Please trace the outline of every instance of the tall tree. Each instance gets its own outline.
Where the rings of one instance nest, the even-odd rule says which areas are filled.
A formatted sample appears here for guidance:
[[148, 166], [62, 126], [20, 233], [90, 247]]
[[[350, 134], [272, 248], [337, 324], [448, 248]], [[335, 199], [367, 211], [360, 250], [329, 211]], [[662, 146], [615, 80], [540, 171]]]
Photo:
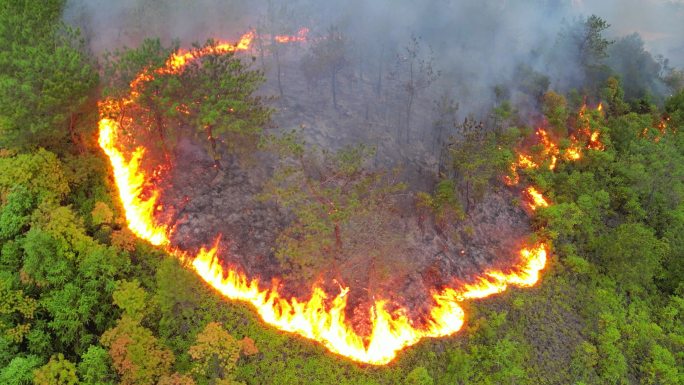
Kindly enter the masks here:
[[17, 343], [21, 343], [29, 332], [34, 316], [38, 304], [36, 300], [25, 295], [22, 289], [12, 288], [19, 282], [14, 282], [7, 274], [3, 274], [0, 278], [0, 332], [4, 338]]
[[548, 90], [550, 85], [550, 77], [535, 70], [527, 64], [522, 64], [516, 67], [514, 78], [515, 78], [515, 83], [520, 90], [530, 96], [536, 102], [541, 101], [544, 95]]
[[41, 4], [28, 1], [6, 1], [0, 4], [0, 71], [0, 145], [12, 148], [32, 148], [42, 146], [59, 146], [66, 137], [75, 142], [79, 142], [76, 128], [78, 117], [97, 82], [97, 74], [78, 32], [62, 24], [60, 18], [64, 2], [52, 0]]
[[[157, 383], [157, 385], [195, 385], [195, 382], [191, 376], [177, 373], [174, 373], [170, 375], [165, 375], [161, 377]], [[233, 383], [229, 383], [225, 385], [238, 385]]]
[[302, 66], [306, 76], [314, 79], [318, 79], [328, 77], [330, 81], [332, 99], [334, 108], [338, 110], [338, 74], [348, 65], [347, 52], [347, 46], [348, 42], [346, 37], [336, 26], [332, 25], [327, 30], [325, 35], [321, 38], [315, 41], [311, 46], [309, 54], [305, 57]]
[[240, 343], [231, 335], [218, 323], [214, 322], [210, 322], [205, 327], [197, 336], [195, 344], [191, 347], [188, 352], [193, 360], [194, 364], [192, 371], [200, 383], [217, 384], [227, 384], [234, 379], [234, 373], [241, 349]]
[[[439, 76], [439, 72], [434, 69], [434, 60], [430, 47], [428, 47], [428, 53], [423, 52], [424, 49], [421, 42], [421, 39], [414, 35], [412, 35], [408, 44], [404, 49], [404, 52], [397, 55], [397, 68], [392, 76], [397, 79], [399, 85], [404, 91], [406, 96], [406, 100], [404, 104], [405, 124], [405, 134], [404, 143], [408, 143], [411, 139], [411, 121], [413, 114], [414, 104], [416, 100]], [[402, 135], [399, 130], [398, 137], [399, 139]]]
[[113, 294], [114, 302], [125, 311], [114, 328], [107, 330], [101, 337], [101, 344], [108, 348], [113, 365], [119, 376], [122, 385], [153, 385], [163, 376], [170, 374], [171, 366], [175, 359], [173, 353], [156, 338], [151, 331], [140, 324], [145, 314], [143, 310], [148, 311], [147, 293], [135, 281], [129, 282], [122, 281], [118, 285], [117, 289]]
[[407, 376], [405, 380], [405, 385], [433, 385], [434, 381], [427, 371], [424, 367], [417, 367], [411, 371]]
[[624, 92], [618, 79], [614, 77], [607, 78], [607, 80], [601, 94], [602, 98], [607, 104], [605, 107], [607, 115], [617, 117], [622, 115], [627, 112], [628, 108], [627, 104], [624, 101]]
[[177, 101], [180, 90], [180, 85], [176, 75], [167, 73], [156, 73], [156, 69], [162, 67], [173, 52], [178, 50], [178, 42], [168, 46], [163, 45], [159, 39], [145, 39], [140, 46], [134, 49], [126, 48], [112, 52], [106, 53], [103, 73], [105, 84], [104, 94], [114, 100], [126, 100], [129, 95], [133, 96], [133, 103], [121, 103], [115, 106], [118, 110], [116, 116], [112, 116], [126, 129], [139, 134], [143, 131], [152, 135], [154, 139], [149, 142], [158, 144], [167, 156], [170, 150], [169, 135], [177, 133], [169, 129], [175, 128], [174, 119], [179, 114]]
[[123, 316], [118, 322], [116, 326], [103, 334], [101, 341], [104, 346], [108, 348], [114, 367], [118, 374], [122, 385], [154, 385], [159, 378], [170, 373], [171, 366], [175, 359], [173, 353], [162, 345], [152, 332], [127, 316]]
[[603, 60], [608, 56], [608, 49], [614, 42], [607, 39], [602, 35], [610, 26], [605, 20], [595, 15], [590, 15], [582, 24], [581, 31], [577, 38], [580, 63], [587, 69], [601, 65]]
[[638, 294], [643, 290], [652, 286], [654, 278], [660, 274], [660, 263], [668, 251], [668, 244], [656, 238], [651, 230], [639, 224], [624, 224], [598, 241], [599, 255], [599, 265], [604, 266], [608, 274], [615, 278], [625, 290]]
[[457, 125], [457, 113], [459, 109], [459, 103], [454, 100], [449, 93], [443, 93], [440, 98], [435, 101], [434, 109], [436, 118], [433, 124], [433, 141], [432, 152], [439, 158], [439, 168], [441, 172], [444, 157], [443, 155], [446, 142], [448, 140], [449, 136], [455, 129]]
[[561, 95], [552, 91], [547, 91], [543, 97], [543, 112], [550, 126], [555, 133], [561, 137], [565, 137], [567, 134], [567, 120], [569, 116], [566, 99]]
[[44, 363], [45, 361], [34, 355], [22, 356], [24, 355], [18, 355], [5, 367], [0, 370], [0, 380], [3, 384], [10, 385], [31, 385], [34, 377], [34, 371]]
[[639, 34], [635, 33], [630, 35], [619, 38], [611, 45], [607, 49], [608, 56], [606, 62], [620, 77], [624, 92], [625, 100], [630, 101], [641, 98], [650, 97], [660, 98], [665, 91], [665, 87], [660, 75], [662, 68], [660, 63], [645, 49], [643, 40]]
[[466, 214], [470, 211], [471, 205], [483, 198], [488, 188], [497, 177], [505, 174], [512, 158], [509, 141], [513, 139], [505, 135], [486, 130], [483, 123], [466, 118], [459, 128], [459, 132], [451, 137], [448, 145], [450, 160], [449, 176], [453, 178], [460, 193], [462, 204]]
[[81, 354], [81, 360], [78, 364], [78, 373], [83, 385], [113, 385], [116, 375], [111, 366], [111, 359], [106, 350], [99, 346], [90, 346], [85, 353]]
[[[281, 44], [276, 40], [276, 36], [281, 35], [288, 35], [294, 32], [289, 25], [294, 15], [286, 3], [277, 3], [272, 0], [268, 0], [267, 5], [266, 22], [262, 24], [265, 26], [260, 32], [261, 36], [265, 32], [268, 39], [266, 46], [266, 50], [272, 54], [276, 65], [276, 77], [280, 98], [284, 96], [282, 81], [282, 66], [281, 59], [285, 46]], [[262, 62], [263, 60], [263, 41], [259, 41], [259, 45], [261, 47]]]
[[[196, 135], [206, 139], [209, 150], [214, 159], [216, 167], [220, 167], [220, 142], [232, 153], [248, 154], [253, 151], [264, 128], [269, 123], [271, 110], [264, 105], [261, 97], [254, 94], [264, 80], [263, 72], [251, 69], [232, 53], [208, 54], [190, 62], [180, 75], [180, 84], [184, 91], [178, 100], [185, 112], [179, 118], [191, 127]], [[195, 48], [214, 51], [218, 43], [210, 39], [203, 45]]]
[[605, 63], [609, 53], [609, 47], [615, 42], [604, 38], [604, 32], [611, 26], [605, 20], [598, 16], [592, 15], [587, 18], [576, 19], [574, 23], [566, 27], [560, 34], [560, 46], [555, 49], [563, 51], [559, 56], [568, 55], [563, 57], [566, 63], [557, 63], [561, 66], [566, 66], [568, 61], [578, 64], [580, 75], [583, 79], [578, 79], [592, 98], [598, 98], [599, 86], [608, 77], [609, 71]]
[[76, 385], [80, 383], [76, 372], [76, 365], [66, 359], [62, 353], [52, 356], [48, 363], [35, 371], [33, 381], [34, 385]]

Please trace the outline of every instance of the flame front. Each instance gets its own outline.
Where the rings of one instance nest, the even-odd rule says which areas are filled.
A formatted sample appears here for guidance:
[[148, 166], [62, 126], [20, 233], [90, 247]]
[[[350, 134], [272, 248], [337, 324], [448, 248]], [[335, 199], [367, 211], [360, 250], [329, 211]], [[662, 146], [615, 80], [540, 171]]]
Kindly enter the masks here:
[[301, 28], [295, 36], [285, 35], [280, 35], [274, 36], [274, 40], [278, 43], [285, 44], [283, 43], [305, 42], [307, 38], [309, 32], [309, 28]]
[[110, 119], [102, 118], [99, 123], [99, 145], [108, 157], [112, 166], [121, 201], [124, 208], [128, 227], [133, 233], [157, 246], [169, 244], [168, 233], [168, 227], [164, 225], [157, 225], [153, 219], [157, 200], [160, 192], [154, 191], [147, 199], [142, 198], [143, 188], [147, 179], [145, 174], [140, 171], [140, 164], [145, 152], [144, 147], [138, 147], [128, 160], [116, 146], [118, 135], [118, 124]]
[[533, 187], [531, 186], [524, 190], [531, 200], [528, 205], [533, 211], [540, 207], [543, 208], [549, 207], [549, 204], [544, 196]]
[[[368, 336], [358, 334], [346, 318], [347, 295], [350, 288], [342, 288], [336, 296], [331, 296], [318, 286], [312, 287], [310, 297], [303, 301], [296, 298], [284, 298], [276, 287], [264, 288], [257, 279], [249, 279], [243, 272], [223, 267], [218, 261], [218, 242], [212, 246], [203, 248], [196, 255], [192, 255], [171, 245], [170, 238], [171, 226], [157, 221], [155, 213], [164, 209], [158, 203], [160, 193], [152, 184], [150, 176], [140, 167], [145, 154], [145, 148], [141, 146], [130, 152], [122, 147], [120, 123], [108, 117], [115, 106], [131, 103], [139, 86], [154, 76], [148, 72], [140, 75], [131, 83], [131, 96], [124, 101], [107, 100], [100, 104], [99, 145], [110, 160], [114, 178], [124, 210], [129, 229], [139, 237], [165, 249], [170, 254], [189, 262], [199, 276], [218, 292], [229, 299], [247, 302], [254, 306], [263, 321], [279, 329], [317, 341], [333, 352], [359, 362], [377, 365], [387, 364], [394, 359], [399, 351], [426, 337], [440, 337], [450, 335], [460, 330], [464, 322], [465, 314], [460, 304], [463, 300], [484, 298], [504, 291], [510, 286], [529, 287], [537, 283], [547, 258], [547, 246], [543, 243], [521, 250], [516, 264], [506, 269], [485, 271], [480, 277], [459, 286], [445, 288], [432, 294], [433, 303], [426, 320], [419, 325], [409, 318], [407, 309], [388, 311], [385, 300], [376, 300], [369, 313], [371, 328]], [[211, 50], [199, 50], [175, 53], [157, 73], [174, 73], [180, 71], [187, 62], [205, 54], [249, 49], [254, 34], [250, 31], [236, 45], [220, 44]], [[307, 32], [301, 32], [286, 43], [303, 37]]]
[[[510, 174], [504, 177], [504, 183], [509, 186], [516, 186], [520, 181], [518, 170], [535, 169], [548, 164], [548, 169], [554, 172], [560, 160], [575, 161], [581, 160], [584, 149], [603, 151], [605, 147], [601, 140], [601, 131], [591, 130], [589, 117], [586, 113], [587, 108], [585, 104], [580, 110], [578, 116], [578, 127], [576, 132], [569, 137], [570, 145], [562, 150], [557, 143], [545, 129], [539, 127], [536, 131], [536, 136], [541, 149], [535, 156], [528, 155], [521, 152], [517, 154], [517, 160], [510, 165]], [[533, 210], [537, 207], [549, 207], [542, 195], [533, 188], [534, 192], [527, 190], [525, 195], [533, 201], [529, 205]], [[595, 111], [603, 117], [603, 105], [599, 104]], [[664, 132], [665, 123], [661, 123], [658, 127], [660, 132]], [[648, 128], [645, 128], [642, 135], [647, 135]]]

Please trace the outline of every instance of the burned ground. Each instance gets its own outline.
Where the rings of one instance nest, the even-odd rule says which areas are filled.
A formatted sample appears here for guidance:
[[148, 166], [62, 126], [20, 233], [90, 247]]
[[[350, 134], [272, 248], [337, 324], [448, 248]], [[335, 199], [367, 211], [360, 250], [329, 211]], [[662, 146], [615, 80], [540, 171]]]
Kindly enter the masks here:
[[[262, 282], [279, 281], [283, 292], [295, 296], [307, 296], [313, 283], [321, 285], [330, 293], [336, 293], [340, 285], [350, 287], [348, 311], [357, 328], [365, 329], [364, 323], [368, 322], [368, 308], [375, 298], [388, 298], [389, 302], [411, 310], [414, 318], [419, 319], [432, 305], [429, 296], [432, 291], [450, 285], [458, 285], [487, 270], [510, 265], [517, 257], [516, 252], [530, 230], [527, 216], [523, 209], [512, 203], [517, 192], [502, 186], [485, 196], [482, 202], [473, 207], [467, 218], [462, 221], [448, 225], [446, 230], [437, 226], [429, 220], [421, 223], [411, 208], [397, 214], [392, 228], [402, 238], [395, 256], [384, 259], [385, 267], [372, 266], [375, 260], [356, 261], [354, 267], [336, 275], [330, 271], [323, 271], [312, 281], [301, 279], [283, 279], [285, 267], [274, 257], [277, 235], [290, 221], [288, 214], [275, 205], [260, 198], [261, 187], [271, 171], [273, 159], [265, 154], [255, 154], [249, 159], [240, 162], [228, 156], [224, 157], [222, 169], [213, 168], [213, 161], [202, 147], [185, 138], [177, 146], [174, 165], [165, 179], [161, 201], [165, 217], [159, 220], [171, 222], [174, 228], [171, 239], [173, 244], [185, 250], [195, 250], [199, 247], [212, 244], [220, 234], [220, 258], [225, 265], [237, 267], [251, 278], [259, 278]], [[404, 207], [410, 206], [411, 198], [407, 197]]]
[[[408, 184], [409, 190], [395, 206], [402, 208], [390, 214], [391, 220], [381, 234], [366, 234], [356, 244], [374, 245], [374, 237], [396, 237], [399, 241], [381, 252], [387, 255], [379, 259], [370, 256], [375, 250], [369, 249], [367, 258], [362, 247], [355, 249], [356, 257], [343, 269], [326, 269], [308, 280], [289, 273], [275, 256], [276, 238], [292, 219], [289, 213], [260, 197], [264, 184], [272, 174], [275, 164], [273, 156], [263, 152], [239, 158], [223, 153], [221, 170], [213, 167], [213, 161], [198, 140], [186, 138], [178, 142], [162, 190], [163, 221], [173, 224], [172, 243], [184, 250], [194, 250], [213, 243], [220, 234], [220, 254], [222, 262], [266, 283], [277, 280], [281, 292], [298, 297], [308, 296], [312, 285], [320, 285], [329, 293], [337, 293], [340, 286], [349, 287], [348, 314], [357, 329], [367, 329], [369, 306], [381, 298], [412, 312], [411, 317], [418, 320], [432, 307], [431, 292], [447, 286], [458, 286], [488, 270], [510, 266], [518, 257], [517, 253], [530, 232], [528, 216], [516, 203], [519, 191], [501, 185], [495, 186], [469, 212], [463, 220], [439, 226], [430, 219], [420, 218], [415, 209], [415, 191], [432, 191], [438, 179], [437, 139], [433, 124], [435, 113], [429, 98], [419, 98], [415, 107], [414, 119], [407, 143], [397, 138], [397, 131], [407, 128], [398, 113], [401, 107], [390, 93], [397, 92], [396, 86], [378, 93], [373, 80], [367, 77], [345, 78], [340, 81], [337, 107], [333, 107], [325, 81], [310, 85], [299, 65], [300, 53], [295, 50], [281, 62], [284, 95], [271, 101], [275, 110], [273, 122], [277, 132], [300, 131], [308, 144], [321, 148], [336, 149], [350, 144], [364, 143], [377, 149], [370, 166], [384, 169], [398, 168], [401, 180]], [[260, 93], [274, 96], [278, 91], [272, 67], [267, 67], [267, 82]]]

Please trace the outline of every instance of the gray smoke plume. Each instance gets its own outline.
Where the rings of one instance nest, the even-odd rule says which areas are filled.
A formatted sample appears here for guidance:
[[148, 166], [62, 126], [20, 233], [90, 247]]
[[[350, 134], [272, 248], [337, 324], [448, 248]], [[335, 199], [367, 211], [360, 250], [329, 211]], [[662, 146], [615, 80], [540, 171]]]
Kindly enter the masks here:
[[[320, 145], [334, 147], [354, 141], [370, 142], [379, 148], [378, 164], [417, 164], [414, 168], [435, 170], [439, 149], [457, 123], [467, 117], [488, 121], [492, 108], [509, 99], [526, 124], [537, 123], [540, 97], [549, 89], [565, 93], [573, 89], [599, 88], [602, 80], [588, 79], [577, 50], [581, 43], [571, 39], [589, 15], [595, 14], [611, 24], [603, 36], [615, 41], [604, 61], [621, 77], [628, 99], [648, 98], [659, 104], [673, 91], [662, 80], [668, 67], [684, 66], [684, 0], [348, 0], [344, 1], [322, 0], [231, 0], [68, 0], [65, 21], [80, 27], [93, 52], [99, 54], [125, 46], [136, 47], [144, 38], [157, 37], [168, 43], [177, 38], [184, 47], [207, 39], [236, 40], [249, 29], [276, 34], [292, 34], [304, 27], [309, 27], [311, 40], [308, 44], [284, 47], [277, 52], [253, 49], [255, 64], [264, 69], [268, 80], [263, 92], [280, 96], [275, 123], [284, 129], [303, 128], [308, 140]], [[310, 48], [317, 39], [324, 39], [331, 26], [345, 37], [344, 65], [337, 76], [339, 84], [324, 75], [311, 79]], [[428, 68], [434, 71], [431, 75], [421, 74], [424, 84], [407, 85], [407, 56], [414, 37], [418, 50], [416, 68]], [[441, 119], [436, 102], [447, 97], [457, 107], [447, 128], [436, 127]], [[414, 102], [411, 95], [413, 113], [406, 114], [409, 88], [417, 89]]]
[[[146, 37], [160, 37], [165, 40], [178, 39], [185, 45], [210, 38], [235, 39], [248, 29], [264, 25], [269, 18], [283, 30], [296, 30], [304, 25], [322, 34], [328, 26], [335, 25], [350, 37], [355, 50], [361, 58], [359, 66], [369, 66], [373, 60], [387, 60], [400, 52], [410, 36], [415, 35], [432, 48], [437, 66], [457, 90], [462, 107], [479, 104], [491, 98], [492, 85], [508, 83], [517, 76], [521, 65], [551, 76], [551, 88], [564, 88], [564, 81], [573, 78], [578, 63], [565, 60], [561, 63], [548, 62], [548, 51], [564, 49], [554, 45], [561, 30], [579, 17], [596, 14], [613, 25], [605, 34], [613, 38], [639, 32], [651, 54], [668, 57], [672, 66], [684, 66], [684, 22], [684, 0], [525, 0], [521, 1], [483, 0], [431, 0], [418, 2], [406, 0], [363, 0], [329, 1], [298, 0], [290, 2], [234, 0], [123, 0], [114, 2], [105, 0], [68, 0], [65, 16], [66, 20], [81, 27], [93, 51], [97, 53], [123, 46], [134, 46]], [[269, 9], [278, 9], [277, 13], [269, 15]]]
[[680, 0], [602, 0], [598, 1], [582, 0], [574, 0], [575, 9], [580, 12], [586, 14], [594, 13], [607, 19], [612, 25], [609, 36], [615, 37], [638, 33], [646, 43], [646, 47], [655, 55], [662, 55], [670, 59], [672, 65], [679, 67], [684, 66], [684, 18], [684, 1]]

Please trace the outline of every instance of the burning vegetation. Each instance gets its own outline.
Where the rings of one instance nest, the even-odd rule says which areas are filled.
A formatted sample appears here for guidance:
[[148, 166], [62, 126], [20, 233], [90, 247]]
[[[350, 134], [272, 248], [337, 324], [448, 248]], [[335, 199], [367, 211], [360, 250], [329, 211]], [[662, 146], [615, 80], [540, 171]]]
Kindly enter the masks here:
[[[541, 270], [546, 266], [548, 247], [542, 240], [520, 249], [510, 265], [495, 269], [488, 268], [471, 277], [451, 277], [451, 282], [430, 288], [428, 304], [421, 306], [422, 312], [411, 311], [398, 301], [387, 302], [392, 293], [369, 291], [365, 328], [354, 324], [350, 318], [349, 295], [354, 288], [341, 283], [336, 293], [329, 291], [330, 282], [315, 282], [307, 295], [285, 296], [277, 279], [270, 286], [257, 276], [250, 277], [232, 260], [228, 249], [221, 248], [221, 242], [231, 242], [231, 234], [217, 234], [214, 245], [204, 245], [196, 252], [182, 249], [172, 241], [175, 224], [164, 222], [166, 206], [160, 203], [162, 181], [170, 172], [166, 163], [151, 166], [151, 173], [143, 165], [149, 150], [145, 145], [131, 143], [125, 132], [142, 129], [154, 124], [134, 120], [136, 104], [159, 76], [177, 75], [182, 79], [186, 71], [192, 71], [196, 63], [208, 56], [212, 61], [202, 63], [202, 68], [211, 67], [225, 55], [232, 59], [235, 52], [249, 50], [254, 33], [248, 32], [235, 44], [212, 42], [188, 51], [175, 51], [161, 67], [147, 69], [131, 80], [129, 97], [105, 99], [100, 105], [99, 144], [110, 160], [129, 228], [133, 233], [186, 262], [212, 287], [228, 298], [251, 303], [264, 321], [282, 330], [295, 333], [319, 342], [334, 352], [360, 362], [383, 365], [395, 358], [398, 351], [426, 337], [442, 337], [460, 330], [464, 321], [464, 313], [460, 303], [466, 300], [484, 298], [503, 291], [510, 286], [528, 287], [537, 283]], [[356, 258], [363, 258], [373, 263], [393, 263], [382, 259], [389, 253], [407, 251], [378, 244], [371, 248], [361, 234], [343, 234], [349, 227], [372, 232], [373, 237], [391, 237], [391, 230], [381, 229], [403, 219], [397, 215], [379, 219], [379, 213], [393, 210], [392, 199], [405, 188], [387, 179], [387, 175], [369, 173], [361, 168], [365, 158], [363, 148], [350, 149], [327, 158], [323, 154], [319, 164], [305, 161], [306, 146], [291, 135], [271, 139], [271, 145], [286, 153], [286, 160], [265, 189], [266, 196], [285, 200], [281, 205], [295, 216], [295, 224], [279, 235], [277, 256], [284, 266], [293, 265], [304, 274], [343, 283], [339, 264], [363, 265]], [[558, 162], [578, 160], [584, 150], [602, 150], [598, 131], [592, 132], [583, 107], [578, 118], [577, 134], [570, 137], [570, 143], [563, 153], [543, 128], [536, 131], [540, 147], [533, 156], [518, 153], [518, 161], [511, 164], [506, 181], [512, 187], [522, 182], [517, 169], [537, 168], [542, 163], [554, 171]], [[231, 127], [231, 123], [218, 122], [238, 113], [232, 108], [236, 102], [204, 94], [178, 106], [181, 115], [204, 125], [215, 168], [221, 167], [212, 127]], [[522, 197], [531, 211], [549, 207], [551, 203], [533, 186], [524, 187]], [[205, 100], [217, 103], [217, 110], [228, 116], [202, 117]], [[306, 29], [295, 37], [276, 36], [275, 42], [286, 43], [305, 40]], [[364, 249], [356, 250], [345, 240], [359, 240]], [[360, 215], [356, 207], [363, 207], [365, 211]]]
[[649, 12], [664, 32], [684, 17], [684, 8], [672, 2], [623, 2], [602, 17], [581, 13], [602, 8], [602, 2], [527, 0], [513, 3], [493, 0], [363, 1], [155, 1], [9, 0], [0, 7], [0, 383], [111, 385], [328, 384], [677, 384], [682, 382], [684, 327], [684, 72], [674, 66], [682, 57], [661, 55], [673, 37], [646, 33], [619, 36]]

